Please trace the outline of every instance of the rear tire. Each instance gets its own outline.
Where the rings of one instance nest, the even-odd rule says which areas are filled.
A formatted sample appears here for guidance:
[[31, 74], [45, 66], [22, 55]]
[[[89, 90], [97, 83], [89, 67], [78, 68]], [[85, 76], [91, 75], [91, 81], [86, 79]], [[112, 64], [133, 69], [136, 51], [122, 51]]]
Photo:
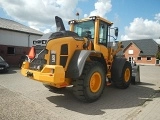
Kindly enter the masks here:
[[132, 69], [131, 65], [127, 60], [122, 67], [122, 68], [118, 65], [116, 65], [116, 69], [112, 70], [111, 76], [112, 80], [112, 81], [116, 87], [124, 89], [129, 87], [129, 86], [131, 82], [132, 73]]
[[80, 100], [86, 102], [93, 102], [97, 100], [101, 95], [103, 92], [105, 85], [105, 72], [104, 68], [102, 64], [96, 61], [92, 61], [94, 62], [86, 62], [86, 64], [85, 65], [81, 76], [73, 81], [73, 94]]

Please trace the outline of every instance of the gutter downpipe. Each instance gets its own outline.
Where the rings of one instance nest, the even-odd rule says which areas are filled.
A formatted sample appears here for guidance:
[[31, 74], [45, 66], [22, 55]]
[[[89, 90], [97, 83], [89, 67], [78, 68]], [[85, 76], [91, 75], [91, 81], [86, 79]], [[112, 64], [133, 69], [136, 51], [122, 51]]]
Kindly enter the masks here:
[[30, 44], [29, 45], [30, 39], [30, 33], [28, 36], [28, 47], [31, 47], [29, 46]]

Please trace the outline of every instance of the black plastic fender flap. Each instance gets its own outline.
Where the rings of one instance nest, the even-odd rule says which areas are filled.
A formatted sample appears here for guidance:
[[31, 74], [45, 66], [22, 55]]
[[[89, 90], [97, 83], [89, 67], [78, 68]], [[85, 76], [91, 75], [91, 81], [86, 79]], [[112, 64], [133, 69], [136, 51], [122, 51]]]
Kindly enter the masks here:
[[73, 57], [72, 57], [66, 72], [66, 76], [64, 77], [69, 78], [77, 78], [81, 75], [85, 64], [87, 59], [90, 55], [90, 54], [94, 53], [92, 54], [100, 54], [100, 55], [102, 54], [96, 51], [82, 50], [78, 50], [74, 53]]

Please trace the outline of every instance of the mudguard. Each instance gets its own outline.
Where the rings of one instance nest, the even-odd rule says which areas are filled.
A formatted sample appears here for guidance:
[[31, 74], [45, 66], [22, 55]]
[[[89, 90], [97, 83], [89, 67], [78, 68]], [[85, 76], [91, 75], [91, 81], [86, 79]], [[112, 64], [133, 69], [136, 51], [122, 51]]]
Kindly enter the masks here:
[[74, 57], [72, 57], [66, 72], [66, 76], [64, 77], [69, 78], [78, 78], [82, 73], [86, 60], [89, 56], [91, 53], [98, 54], [102, 55], [101, 54], [101, 53], [96, 51], [82, 50], [78, 50], [76, 51], [75, 51], [74, 55], [72, 56]]

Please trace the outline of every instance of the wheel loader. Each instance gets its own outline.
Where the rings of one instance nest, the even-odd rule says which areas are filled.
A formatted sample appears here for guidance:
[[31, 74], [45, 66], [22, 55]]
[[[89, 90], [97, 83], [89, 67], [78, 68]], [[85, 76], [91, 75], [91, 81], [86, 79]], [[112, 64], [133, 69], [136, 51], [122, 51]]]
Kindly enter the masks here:
[[[115, 86], [124, 89], [130, 86], [131, 81], [132, 73], [132, 68], [130, 63], [125, 58], [115, 55], [123, 48], [122, 42], [117, 42], [117, 48], [113, 50], [111, 43], [111, 38], [117, 38], [118, 34], [118, 28], [112, 28], [113, 23], [101, 17], [97, 16], [93, 16], [80, 20], [71, 20], [68, 22], [70, 26], [70, 30], [65, 30], [63, 22], [61, 18], [55, 15], [55, 20], [57, 28], [57, 31], [55, 32], [44, 34], [40, 39], [33, 41], [33, 46], [29, 52], [29, 56], [32, 60], [29, 62], [25, 61], [22, 65], [21, 70], [22, 75], [34, 80], [39, 81], [55, 88], [60, 89], [70, 86], [72, 87], [74, 96], [82, 101], [87, 102], [93, 102], [100, 98], [107, 83], [113, 84]], [[111, 35], [111, 30], [114, 31], [114, 35]]]

